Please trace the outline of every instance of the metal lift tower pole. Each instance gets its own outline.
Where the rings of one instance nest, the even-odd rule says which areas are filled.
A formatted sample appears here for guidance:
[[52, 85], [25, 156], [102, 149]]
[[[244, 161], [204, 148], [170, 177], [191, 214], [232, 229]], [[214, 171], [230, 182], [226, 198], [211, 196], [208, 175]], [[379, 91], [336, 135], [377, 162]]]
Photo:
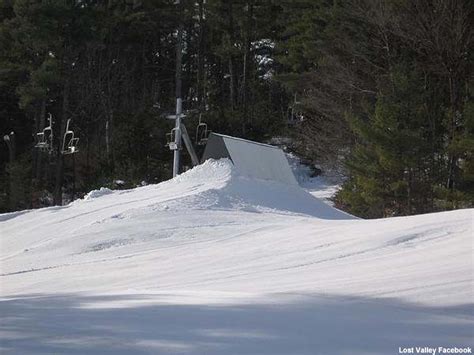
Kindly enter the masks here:
[[[177, 37], [176, 60], [176, 104], [175, 133], [175, 143], [177, 148], [174, 150], [173, 169], [173, 177], [175, 177], [179, 174], [181, 142], [182, 138], [181, 126], [182, 104], [181, 92], [182, 82], [181, 76], [182, 72], [182, 47], [183, 25], [182, 19], [180, 18], [180, 22], [178, 28]], [[177, 0], [177, 4], [180, 15], [182, 18], [182, 10], [181, 1]]]

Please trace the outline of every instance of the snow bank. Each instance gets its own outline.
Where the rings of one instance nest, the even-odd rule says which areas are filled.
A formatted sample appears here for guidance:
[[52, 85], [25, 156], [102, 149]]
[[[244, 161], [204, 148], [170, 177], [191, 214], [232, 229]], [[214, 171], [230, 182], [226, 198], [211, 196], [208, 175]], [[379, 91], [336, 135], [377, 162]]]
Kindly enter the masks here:
[[88, 201], [95, 199], [99, 197], [113, 193], [113, 192], [111, 189], [103, 187], [101, 187], [101, 188], [97, 190], [93, 190], [84, 196], [83, 200]]

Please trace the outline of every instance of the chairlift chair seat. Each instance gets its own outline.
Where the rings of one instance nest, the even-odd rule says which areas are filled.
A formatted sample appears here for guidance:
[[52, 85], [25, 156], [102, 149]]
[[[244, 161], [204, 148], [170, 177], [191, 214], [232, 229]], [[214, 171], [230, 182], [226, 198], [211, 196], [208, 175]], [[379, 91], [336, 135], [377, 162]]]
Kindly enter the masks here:
[[171, 132], [166, 134], [167, 144], [166, 144], [169, 148], [169, 149], [174, 151], [179, 149], [178, 145], [176, 142], [176, 131], [179, 130], [175, 127], [170, 131]]
[[207, 142], [209, 133], [208, 130], [208, 125], [200, 120], [199, 118], [199, 122], [196, 128], [196, 136], [195, 141], [197, 145], [205, 145]]
[[52, 120], [52, 116], [53, 115], [49, 114], [48, 115], [49, 126], [45, 127], [42, 131], [36, 134], [37, 142], [34, 147], [37, 148], [41, 150], [42, 151], [46, 151], [50, 153], [50, 155], [53, 151], [53, 139]]
[[64, 155], [77, 153], [78, 151], [77, 147], [79, 139], [79, 138], [75, 137], [73, 131], [69, 129], [69, 127], [71, 119], [68, 119], [66, 126], [66, 129], [63, 137], [63, 141], [61, 153]]
[[71, 138], [67, 146], [66, 145], [66, 149], [63, 149], [62, 154], [66, 155], [69, 154], [73, 154], [79, 152], [78, 147], [77, 148], [78, 144], [79, 138], [73, 138], [75, 137]]

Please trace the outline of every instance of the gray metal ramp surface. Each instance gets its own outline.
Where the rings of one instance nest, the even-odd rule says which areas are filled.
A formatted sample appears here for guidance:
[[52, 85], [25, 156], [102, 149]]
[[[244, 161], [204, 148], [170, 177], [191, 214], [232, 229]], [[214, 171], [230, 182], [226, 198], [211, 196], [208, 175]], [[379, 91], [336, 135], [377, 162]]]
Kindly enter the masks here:
[[214, 159], [229, 158], [237, 169], [240, 174], [252, 178], [274, 181], [289, 185], [298, 185], [284, 153], [280, 148], [269, 145], [220, 134], [211, 133], [208, 140], [202, 159], [203, 162], [210, 158]]

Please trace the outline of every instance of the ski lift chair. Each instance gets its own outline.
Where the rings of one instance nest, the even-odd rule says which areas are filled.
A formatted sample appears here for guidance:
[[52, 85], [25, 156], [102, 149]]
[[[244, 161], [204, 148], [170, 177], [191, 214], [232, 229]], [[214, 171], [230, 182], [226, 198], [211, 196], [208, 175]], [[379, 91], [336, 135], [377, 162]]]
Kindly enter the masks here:
[[287, 119], [287, 123], [291, 125], [293, 125], [304, 121], [304, 116], [302, 111], [301, 110], [301, 101], [297, 101], [297, 94], [295, 93], [293, 102], [288, 108]]
[[294, 109], [296, 108], [292, 106], [293, 107], [288, 108], [287, 121], [288, 124], [290, 125], [294, 125], [296, 124], [304, 121], [304, 116], [302, 112], [298, 110]]
[[50, 113], [48, 118], [49, 124], [49, 126], [45, 127], [42, 132], [40, 132], [36, 134], [37, 142], [34, 146], [42, 151], [48, 151], [50, 154], [53, 150], [53, 139], [52, 120], [52, 116]]
[[63, 140], [61, 153], [64, 155], [77, 153], [78, 151], [77, 147], [79, 139], [74, 136], [74, 132], [68, 128], [70, 124], [71, 119], [68, 119], [64, 136], [63, 135]]
[[209, 135], [208, 129], [208, 125], [205, 123], [201, 121], [201, 117], [199, 117], [199, 122], [196, 128], [196, 134], [195, 141], [197, 145], [201, 146], [206, 144], [208, 139], [208, 133]]
[[169, 133], [166, 134], [167, 143], [166, 146], [168, 146], [170, 150], [177, 150], [178, 148], [178, 146], [176, 142], [176, 133], [178, 129], [178, 128], [174, 127]]

